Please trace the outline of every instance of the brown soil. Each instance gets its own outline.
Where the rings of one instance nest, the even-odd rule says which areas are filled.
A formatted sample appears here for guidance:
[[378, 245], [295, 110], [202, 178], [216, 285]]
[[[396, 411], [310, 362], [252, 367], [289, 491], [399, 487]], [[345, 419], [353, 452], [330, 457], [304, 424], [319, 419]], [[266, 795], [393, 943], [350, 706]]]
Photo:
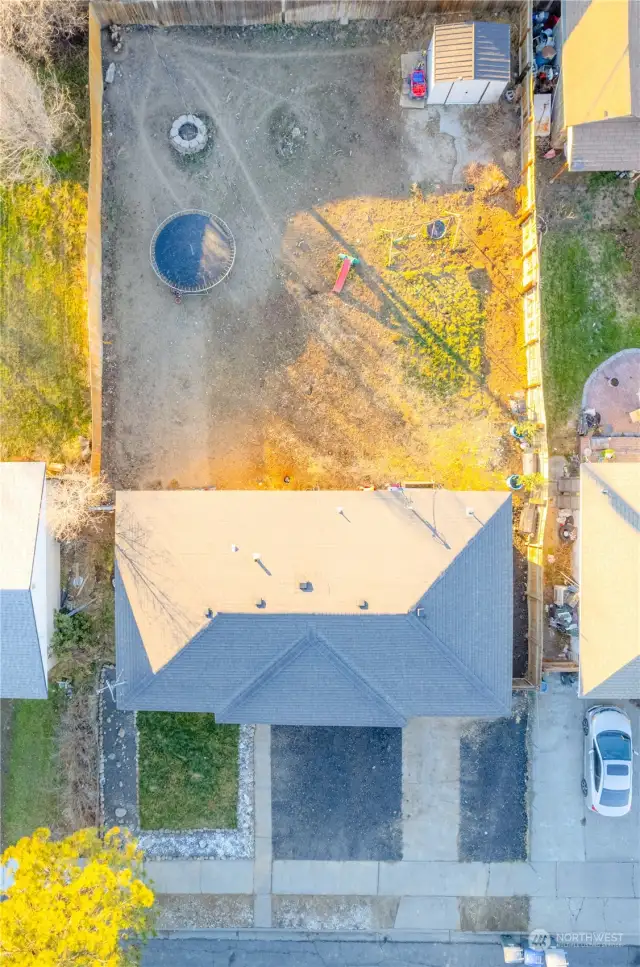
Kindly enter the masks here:
[[[346, 487], [425, 478], [456, 489], [501, 487], [505, 472], [518, 464], [507, 436], [509, 394], [523, 388], [524, 366], [518, 287], [520, 242], [511, 190], [484, 200], [461, 191], [461, 160], [495, 161], [517, 179], [517, 110], [506, 105], [460, 110], [460, 136], [441, 133], [437, 109], [403, 114], [398, 107], [399, 57], [429, 25], [355, 25], [344, 33], [326, 27], [294, 31], [131, 31], [115, 83], [107, 90], [104, 221], [105, 411], [105, 463], [113, 484], [120, 487]], [[229, 279], [207, 295], [185, 297], [179, 307], [148, 267], [147, 250], [154, 228], [169, 212], [188, 207], [205, 208], [225, 218], [236, 236], [238, 258]], [[461, 376], [456, 392], [444, 397], [421, 378], [436, 362], [417, 350], [416, 333], [440, 321], [448, 306], [447, 286], [465, 290], [465, 298], [478, 300], [487, 317], [479, 365]], [[185, 105], [215, 121], [211, 148], [202, 161], [186, 167], [167, 146], [166, 126]], [[429, 243], [420, 233], [426, 221], [450, 211], [458, 213], [461, 231], [451, 230], [443, 243]], [[359, 256], [340, 297], [331, 293], [341, 251]], [[420, 235], [399, 248], [393, 266], [387, 266], [389, 233]], [[441, 351], [452, 359], [457, 351], [454, 332]], [[259, 85], [248, 80], [263, 70]]]

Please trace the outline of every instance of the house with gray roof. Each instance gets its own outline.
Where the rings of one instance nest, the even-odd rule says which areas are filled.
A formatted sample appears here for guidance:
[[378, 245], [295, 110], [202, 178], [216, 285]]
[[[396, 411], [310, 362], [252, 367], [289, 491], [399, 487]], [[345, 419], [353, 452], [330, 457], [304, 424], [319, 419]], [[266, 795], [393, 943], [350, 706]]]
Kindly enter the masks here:
[[48, 647], [53, 631], [54, 610], [59, 606], [60, 572], [59, 546], [47, 528], [45, 464], [34, 462], [7, 462], [0, 465], [0, 698], [47, 698]]
[[219, 722], [333, 726], [404, 726], [412, 716], [502, 716], [510, 711], [512, 676], [512, 564], [511, 499], [508, 493], [400, 489], [374, 492], [248, 491], [118, 492], [116, 499], [116, 638], [120, 709], [213, 712]]

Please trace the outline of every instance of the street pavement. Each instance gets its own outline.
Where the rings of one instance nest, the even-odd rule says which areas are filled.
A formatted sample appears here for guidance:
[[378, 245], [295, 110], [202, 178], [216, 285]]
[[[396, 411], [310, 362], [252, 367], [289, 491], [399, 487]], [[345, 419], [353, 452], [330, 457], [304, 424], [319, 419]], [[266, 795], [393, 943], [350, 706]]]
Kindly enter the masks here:
[[[499, 967], [504, 964], [500, 943], [425, 943], [372, 940], [332, 940], [326, 939], [282, 940], [184, 939], [178, 940], [156, 939], [150, 942], [143, 955], [142, 967], [274, 967]], [[640, 947], [584, 947], [569, 949], [569, 967], [633, 967], [640, 964]]]

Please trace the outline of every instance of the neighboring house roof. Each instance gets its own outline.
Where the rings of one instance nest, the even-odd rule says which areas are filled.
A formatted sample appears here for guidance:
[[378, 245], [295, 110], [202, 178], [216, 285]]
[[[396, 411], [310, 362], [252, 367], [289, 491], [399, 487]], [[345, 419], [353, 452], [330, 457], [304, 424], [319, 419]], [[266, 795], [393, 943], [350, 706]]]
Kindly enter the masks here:
[[567, 160], [572, 171], [631, 171], [640, 170], [640, 119], [632, 118], [621, 118], [569, 127], [567, 142]]
[[501, 80], [507, 83], [510, 79], [510, 27], [508, 23], [467, 22], [465, 23], [441, 24], [434, 26], [433, 49], [434, 82], [480, 79], [481, 80]]
[[15, 698], [46, 698], [47, 686], [31, 590], [33, 569], [45, 480], [45, 463], [0, 463], [0, 696]]
[[561, 55], [562, 106], [564, 126], [568, 129], [567, 155], [570, 171], [637, 170], [640, 166], [640, 2], [633, 0], [566, 0], [562, 6], [561, 24], [563, 41]]
[[640, 698], [640, 463], [603, 463], [581, 465], [580, 577], [580, 636], [579, 641], [580, 693], [591, 698], [603, 699]]
[[414, 715], [502, 715], [510, 709], [512, 672], [512, 564], [511, 503], [509, 494], [411, 490], [376, 492], [124, 492], [116, 497], [116, 633], [118, 673], [125, 684], [117, 691], [120, 708], [215, 712], [219, 721], [312, 725], [402, 725]]
[[640, 6], [636, 0], [571, 0], [562, 4], [562, 69], [564, 77], [564, 100], [565, 122], [567, 126], [632, 116], [640, 117]]

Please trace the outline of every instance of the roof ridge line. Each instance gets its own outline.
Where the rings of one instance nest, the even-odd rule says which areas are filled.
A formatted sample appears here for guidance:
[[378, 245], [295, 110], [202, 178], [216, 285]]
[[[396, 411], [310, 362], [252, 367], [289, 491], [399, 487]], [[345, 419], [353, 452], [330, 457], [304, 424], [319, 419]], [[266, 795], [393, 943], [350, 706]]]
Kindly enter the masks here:
[[435, 632], [410, 611], [406, 616], [409, 623], [418, 629], [424, 636], [426, 630], [441, 653], [461, 674], [469, 684], [475, 687], [487, 697], [491, 698], [494, 702], [499, 700], [497, 695], [490, 689], [488, 685], [484, 682], [456, 656], [442, 640], [435, 633]]
[[507, 499], [496, 508], [482, 525], [460, 550], [454, 556], [444, 569], [421, 597], [412, 610], [419, 606], [419, 602], [429, 595], [432, 590], [445, 578], [452, 565], [485, 533], [490, 522], [494, 520], [497, 514], [502, 511], [504, 507], [511, 504], [511, 494], [506, 494]]
[[313, 646], [320, 647], [331, 661], [345, 674], [349, 677], [355, 686], [370, 693], [377, 702], [386, 706], [398, 721], [399, 728], [406, 723], [406, 716], [395, 707], [365, 678], [349, 663], [342, 656], [326, 638], [310, 625], [305, 633], [269, 663], [246, 685], [236, 691], [224, 705], [215, 710], [216, 715], [228, 712], [240, 699], [248, 697], [261, 685], [273, 679], [275, 675], [291, 664], [307, 650]]

